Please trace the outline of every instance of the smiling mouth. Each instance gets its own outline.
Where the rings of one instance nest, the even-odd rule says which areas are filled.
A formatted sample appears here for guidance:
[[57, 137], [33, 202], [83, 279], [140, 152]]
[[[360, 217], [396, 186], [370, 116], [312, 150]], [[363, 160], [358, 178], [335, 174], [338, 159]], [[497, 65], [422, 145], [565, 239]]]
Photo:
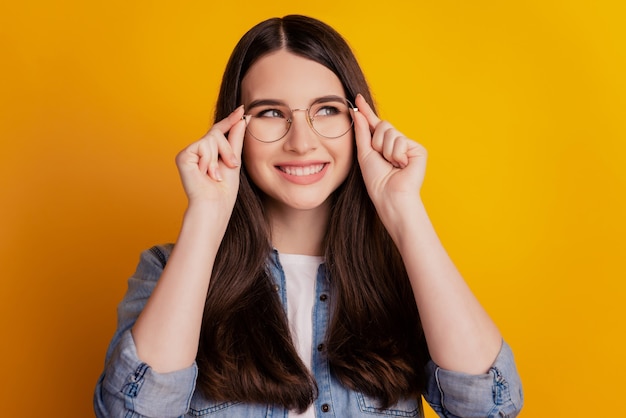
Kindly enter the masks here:
[[298, 177], [311, 175], [316, 174], [322, 171], [326, 164], [322, 163], [323, 164], [315, 164], [308, 166], [276, 166], [281, 171], [289, 175]]

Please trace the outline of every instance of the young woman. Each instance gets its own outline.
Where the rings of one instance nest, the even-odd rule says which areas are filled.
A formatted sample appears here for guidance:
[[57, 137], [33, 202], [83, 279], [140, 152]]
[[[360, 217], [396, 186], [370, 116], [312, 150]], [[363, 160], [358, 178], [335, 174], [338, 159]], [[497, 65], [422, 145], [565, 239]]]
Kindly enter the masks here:
[[327, 24], [301, 15], [265, 20], [243, 36], [228, 62], [219, 94], [214, 125], [205, 136], [179, 153], [176, 160], [188, 202], [177, 244], [154, 247], [144, 253], [118, 311], [119, 320], [95, 394], [95, 410], [98, 417], [323, 417], [422, 416], [422, 395], [442, 417], [514, 417], [522, 406], [522, 389], [510, 349], [461, 277], [435, 234], [419, 195], [427, 161], [425, 149], [377, 117], [366, 81], [347, 43]]

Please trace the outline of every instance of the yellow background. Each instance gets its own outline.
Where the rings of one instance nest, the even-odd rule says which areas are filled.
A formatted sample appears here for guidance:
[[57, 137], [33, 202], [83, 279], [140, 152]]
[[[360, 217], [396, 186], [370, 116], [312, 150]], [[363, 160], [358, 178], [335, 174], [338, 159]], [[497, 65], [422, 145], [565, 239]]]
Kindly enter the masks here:
[[249, 3], [234, 2], [106, 1], [55, 0], [49, 1], [2, 2], [0, 6], [0, 277], [1, 365], [0, 416], [91, 416], [92, 391], [115, 326], [115, 309], [143, 248], [175, 239], [185, 200], [173, 162], [175, 153], [207, 130], [221, 74], [230, 51], [243, 32], [263, 18], [297, 12], [318, 17], [334, 26], [350, 41], [371, 83], [381, 114], [430, 150], [429, 166], [423, 194], [432, 217], [449, 252], [514, 349], [525, 387], [526, 403], [522, 417], [624, 417], [624, 338], [626, 207], [626, 85], [625, 2], [534, 0], [516, 3], [496, 0], [455, 1], [301, 2], [279, 0]]

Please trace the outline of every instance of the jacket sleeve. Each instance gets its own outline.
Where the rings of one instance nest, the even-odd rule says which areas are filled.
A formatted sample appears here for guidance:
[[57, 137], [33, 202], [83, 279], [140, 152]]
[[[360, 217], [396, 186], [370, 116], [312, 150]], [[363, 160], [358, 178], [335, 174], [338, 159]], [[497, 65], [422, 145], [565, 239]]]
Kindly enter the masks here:
[[178, 417], [185, 414], [189, 407], [190, 400], [195, 388], [197, 373], [196, 363], [187, 368], [169, 373], [157, 373], [148, 365], [139, 360], [132, 335], [131, 329], [151, 294], [161, 274], [172, 246], [159, 246], [143, 252], [138, 267], [128, 282], [128, 289], [122, 301], [118, 306], [118, 319], [117, 328], [106, 354], [104, 370], [97, 383], [94, 395], [94, 408], [97, 418], [110, 417]]
[[523, 402], [523, 392], [520, 378], [516, 368], [512, 352], [507, 343], [503, 342], [502, 348], [493, 364], [486, 374], [474, 375], [446, 370], [439, 367], [431, 360], [426, 367], [427, 381], [425, 399], [439, 416], [449, 418], [467, 418], [516, 417], [522, 408]]

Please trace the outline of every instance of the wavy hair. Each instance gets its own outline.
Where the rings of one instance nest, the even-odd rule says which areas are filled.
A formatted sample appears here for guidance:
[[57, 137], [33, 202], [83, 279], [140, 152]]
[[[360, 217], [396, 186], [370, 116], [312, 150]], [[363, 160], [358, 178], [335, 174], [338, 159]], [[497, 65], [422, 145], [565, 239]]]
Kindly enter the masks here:
[[[326, 354], [333, 374], [347, 387], [378, 399], [382, 408], [395, 403], [401, 398], [420, 395], [424, 387], [424, 367], [429, 358], [411, 287], [400, 254], [381, 222], [367, 193], [356, 158], [353, 154], [353, 163], [345, 182], [333, 193], [330, 219], [324, 240], [326, 269], [331, 278], [332, 313], [326, 340]], [[318, 395], [315, 380], [298, 356], [292, 342], [285, 314], [266, 267], [272, 250], [271, 233], [262, 202], [262, 193], [249, 179], [244, 165], [241, 170], [238, 196], [215, 263], [205, 307], [197, 361], [199, 368], [198, 385], [208, 399], [279, 404], [289, 409], [304, 411]], [[241, 81], [252, 65], [261, 57], [276, 50], [283, 49], [321, 64], [333, 71], [342, 83], [347, 99], [353, 102], [359, 92], [372, 104], [369, 87], [353, 53], [344, 39], [333, 28], [318, 20], [298, 14], [264, 21], [250, 29], [237, 44], [226, 66], [216, 107], [215, 120], [221, 120], [238, 106], [241, 95]]]

